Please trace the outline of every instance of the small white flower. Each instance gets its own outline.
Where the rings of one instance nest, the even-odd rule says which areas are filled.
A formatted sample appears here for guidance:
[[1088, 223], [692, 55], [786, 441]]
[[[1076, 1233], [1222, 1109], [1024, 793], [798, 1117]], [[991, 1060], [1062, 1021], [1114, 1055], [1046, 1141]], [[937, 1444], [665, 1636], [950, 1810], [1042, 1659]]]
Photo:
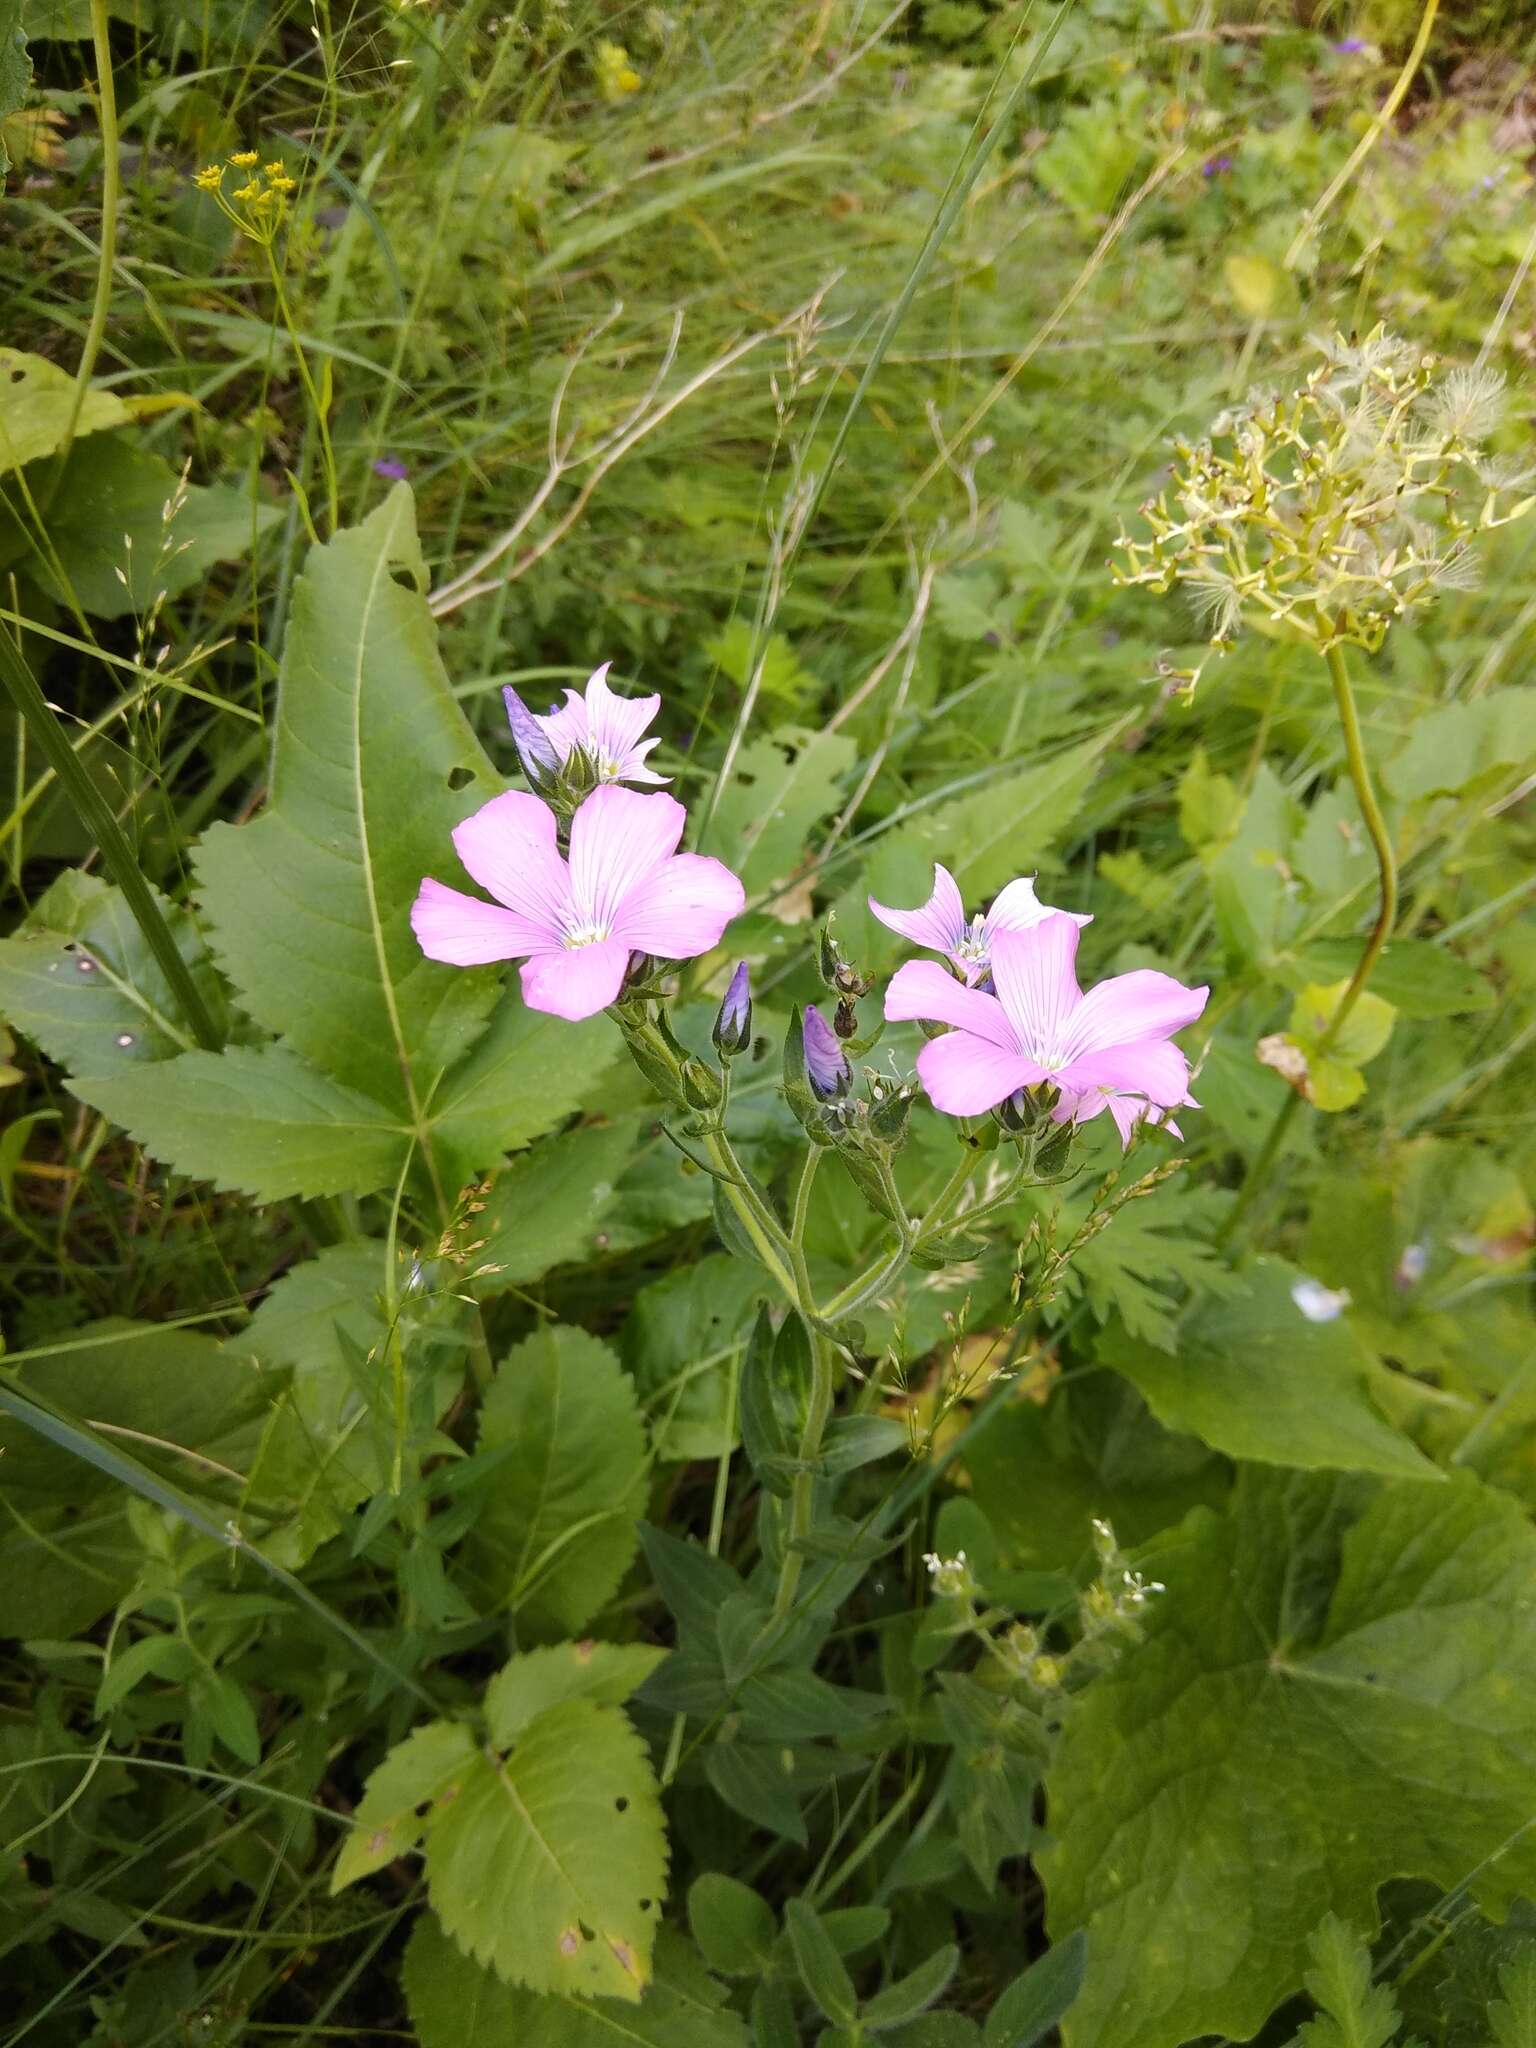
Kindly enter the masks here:
[[1348, 1289], [1330, 1289], [1318, 1280], [1304, 1275], [1294, 1281], [1291, 1291], [1293, 1301], [1302, 1314], [1309, 1322], [1321, 1324], [1335, 1321], [1351, 1303], [1352, 1297]]

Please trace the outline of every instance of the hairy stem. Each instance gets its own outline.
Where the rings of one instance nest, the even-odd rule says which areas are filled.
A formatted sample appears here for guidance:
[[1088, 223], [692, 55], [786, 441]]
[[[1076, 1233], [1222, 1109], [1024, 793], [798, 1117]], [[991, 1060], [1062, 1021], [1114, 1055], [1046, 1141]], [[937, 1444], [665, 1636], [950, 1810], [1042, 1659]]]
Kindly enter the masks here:
[[97, 105], [103, 160], [99, 255], [93, 309], [77, 371], [71, 405], [58, 453], [60, 471], [70, 452], [89, 387], [102, 347], [109, 312], [119, 209], [121, 173], [118, 121], [109, 37], [108, 0], [90, 0], [90, 14], [97, 83]]

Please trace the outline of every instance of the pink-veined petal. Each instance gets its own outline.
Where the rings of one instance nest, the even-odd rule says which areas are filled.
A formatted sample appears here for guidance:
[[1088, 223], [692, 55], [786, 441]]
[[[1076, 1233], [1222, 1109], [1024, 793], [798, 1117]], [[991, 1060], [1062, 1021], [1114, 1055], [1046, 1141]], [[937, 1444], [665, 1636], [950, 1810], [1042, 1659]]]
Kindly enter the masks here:
[[719, 940], [726, 925], [745, 908], [745, 891], [740, 879], [721, 862], [708, 856], [676, 855], [652, 869], [624, 899], [612, 928], [613, 936], [635, 950], [675, 960], [694, 957], [710, 950]]
[[[455, 851], [473, 880], [546, 940], [558, 942], [570, 903], [569, 875], [557, 849], [555, 815], [536, 795], [511, 790], [494, 798], [453, 829]], [[539, 942], [536, 936], [515, 950], [527, 951]]]
[[1005, 1013], [996, 998], [963, 985], [936, 962], [916, 961], [904, 964], [892, 978], [885, 993], [885, 1017], [890, 1021], [920, 1020], [950, 1024], [1014, 1056], [1020, 1050]]
[[989, 935], [1001, 929], [1020, 931], [1029, 930], [1049, 915], [1068, 915], [1080, 928], [1093, 920], [1091, 914], [1060, 911], [1055, 907], [1042, 904], [1036, 896], [1034, 877], [1020, 877], [1009, 883], [1001, 890], [984, 916], [983, 923]]
[[1080, 926], [1067, 914], [1053, 912], [1024, 932], [1002, 928], [992, 934], [991, 969], [997, 996], [1016, 1034], [1019, 1046], [1049, 1066], [1057, 1064], [1066, 1043], [1070, 1020], [1082, 999], [1074, 971]]
[[584, 799], [571, 822], [570, 867], [575, 918], [606, 934], [613, 930], [626, 899], [675, 851], [687, 819], [683, 806], [669, 795], [644, 793], [605, 783]]
[[1036, 1063], [960, 1029], [924, 1044], [917, 1057], [917, 1074], [934, 1105], [948, 1114], [967, 1116], [985, 1113], [1019, 1089], [1044, 1079], [1043, 1071]]
[[589, 721], [585, 702], [577, 691], [567, 688], [565, 704], [539, 717], [538, 721], [562, 763], [576, 750], [588, 748], [590, 741]]
[[525, 921], [512, 912], [470, 896], [429, 878], [423, 881], [411, 911], [411, 928], [423, 953], [431, 959], [458, 966], [472, 966], [510, 959], [527, 952], [530, 935]]
[[579, 1021], [598, 1013], [617, 998], [628, 966], [631, 948], [619, 941], [610, 939], [542, 954], [527, 961], [519, 971], [523, 994], [527, 1006], [571, 1021]]
[[869, 897], [869, 909], [877, 919], [915, 944], [946, 954], [953, 953], [965, 939], [967, 927], [962, 897], [952, 874], [936, 862], [934, 886], [927, 903], [910, 910], [892, 908]]
[[609, 663], [604, 663], [590, 677], [586, 691], [586, 713], [591, 746], [598, 757], [622, 766], [658, 713], [662, 701], [659, 694], [638, 698], [621, 697], [607, 686]]
[[623, 764], [622, 779], [630, 782], [651, 785], [665, 785], [672, 781], [670, 777], [661, 775], [645, 764], [645, 759], [660, 743], [659, 737], [644, 741], [630, 749]]
[[1085, 1092], [1097, 1088], [1138, 1095], [1162, 1108], [1181, 1105], [1187, 1098], [1189, 1070], [1185, 1055], [1169, 1041], [1160, 1039], [1110, 1047], [1078, 1058], [1059, 1070], [1060, 1086]]
[[1209, 995], [1209, 987], [1188, 988], [1171, 977], [1152, 970], [1138, 970], [1101, 982], [1083, 998], [1072, 1019], [1066, 1043], [1060, 1048], [1069, 1061], [1112, 1047], [1167, 1037], [1196, 1020], [1202, 1013]]

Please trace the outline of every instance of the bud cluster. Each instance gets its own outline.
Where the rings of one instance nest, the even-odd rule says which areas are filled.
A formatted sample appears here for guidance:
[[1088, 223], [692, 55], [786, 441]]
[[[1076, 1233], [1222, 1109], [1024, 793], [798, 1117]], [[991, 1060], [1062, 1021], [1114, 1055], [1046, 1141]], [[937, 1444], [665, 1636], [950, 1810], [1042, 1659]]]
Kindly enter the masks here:
[[[192, 182], [202, 191], [214, 198], [228, 219], [246, 238], [270, 246], [286, 218], [291, 194], [296, 190], [296, 183], [281, 160], [259, 166], [259, 151], [245, 150], [233, 154], [225, 165], [212, 164], [197, 174]], [[225, 189], [225, 179], [231, 170], [241, 175], [242, 183], [230, 192]]]
[[[1348, 642], [1376, 651], [1394, 621], [1475, 579], [1474, 538], [1524, 515], [1536, 498], [1522, 493], [1532, 473], [1488, 452], [1485, 443], [1501, 417], [1502, 377], [1485, 367], [1442, 369], [1435, 357], [1377, 327], [1366, 339], [1317, 342], [1323, 358], [1301, 389], [1286, 396], [1256, 395], [1216, 419], [1206, 440], [1175, 443], [1177, 463], [1169, 486], [1140, 508], [1152, 538], [1119, 537], [1128, 565], [1113, 568], [1117, 581], [1165, 590], [1185, 584], [1210, 629], [1212, 647], [1227, 652], [1245, 618], [1300, 638], [1322, 653]], [[1187, 688], [1198, 680], [1198, 669], [1166, 672]]]

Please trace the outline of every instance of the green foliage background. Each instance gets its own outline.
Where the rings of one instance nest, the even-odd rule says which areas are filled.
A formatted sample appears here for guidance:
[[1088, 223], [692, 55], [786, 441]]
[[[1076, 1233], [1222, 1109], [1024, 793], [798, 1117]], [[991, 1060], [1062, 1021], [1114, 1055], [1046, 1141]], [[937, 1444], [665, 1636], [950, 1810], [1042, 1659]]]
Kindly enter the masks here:
[[[1106, 560], [1170, 455], [1248, 388], [1303, 378], [1315, 335], [1386, 324], [1455, 362], [1483, 356], [1509, 378], [1500, 455], [1530, 466], [1531, 24], [1510, 2], [1442, 10], [1400, 109], [1319, 211], [1410, 54], [1418, 5], [966, 0], [255, 4], [243, 0], [1, 0], [0, 628], [39, 678], [80, 782], [117, 817], [167, 940], [157, 952], [35, 726], [0, 705], [0, 1333], [0, 2047], [396, 2040], [457, 2048], [794, 2048], [794, 2043], [1171, 2048], [1194, 2039], [1476, 2048], [1536, 2043], [1532, 1040], [1533, 520], [1489, 538], [1480, 574], [1354, 673], [1404, 878], [1404, 911], [1371, 987], [1393, 1013], [1354, 1046], [1342, 1114], [1298, 1114], [1258, 1179], [1287, 1084], [1254, 1056], [1358, 959], [1376, 888], [1322, 667], [1305, 649], [1251, 634], [1184, 700], [1158, 680], [1204, 651], [1190, 610], [1114, 584]], [[405, 917], [422, 874], [451, 876], [447, 832], [513, 774], [500, 686], [543, 704], [598, 663], [664, 698], [662, 764], [705, 849], [744, 875], [758, 1042], [736, 1065], [733, 1119], [751, 1171], [784, 1199], [796, 1135], [778, 1075], [791, 1010], [818, 997], [818, 924], [876, 977], [902, 955], [864, 901], [918, 902], [941, 858], [975, 904], [1020, 872], [1092, 918], [1082, 956], [1095, 976], [1147, 965], [1212, 985], [1184, 1146], [1083, 1136], [1068, 1181], [1018, 1196], [887, 1289], [862, 1286], [890, 1239], [834, 1159], [808, 1193], [802, 1245], [818, 1301], [866, 1293], [794, 1615], [767, 1630], [800, 1367], [772, 1300], [604, 1018], [576, 1027], [528, 1012], [494, 968], [451, 974], [420, 958]], [[297, 181], [274, 272], [191, 178], [247, 146]], [[1090, 1628], [1096, 1516], [1159, 1591], [1134, 1631]], [[898, 1164], [902, 1201], [922, 1214], [954, 1165], [954, 1129], [922, 1112]], [[702, 1052], [730, 959], [683, 973], [677, 1029]], [[973, 1594], [947, 1595], [923, 1561], [964, 1551]], [[107, 318], [87, 389], [76, 379], [100, 276]], [[123, 210], [102, 272], [102, 199], [115, 178]]]

